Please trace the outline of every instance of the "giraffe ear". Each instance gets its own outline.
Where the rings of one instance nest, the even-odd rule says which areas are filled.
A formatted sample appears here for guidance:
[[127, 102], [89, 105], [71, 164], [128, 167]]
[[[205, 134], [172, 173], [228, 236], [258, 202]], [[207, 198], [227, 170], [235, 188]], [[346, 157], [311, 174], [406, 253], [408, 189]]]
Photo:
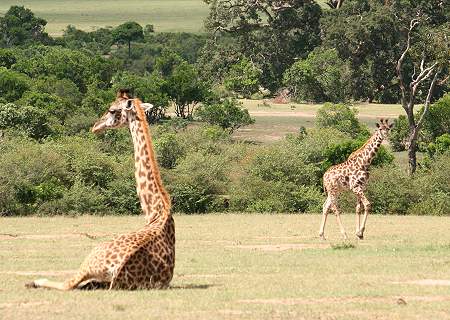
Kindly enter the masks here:
[[117, 98], [128, 99], [130, 99], [131, 98], [130, 91], [129, 89], [119, 89], [119, 91], [117, 93]]
[[127, 99], [127, 103], [125, 108], [126, 110], [130, 110], [132, 109], [134, 105], [133, 104], [133, 100], [129, 99], [128, 101]]

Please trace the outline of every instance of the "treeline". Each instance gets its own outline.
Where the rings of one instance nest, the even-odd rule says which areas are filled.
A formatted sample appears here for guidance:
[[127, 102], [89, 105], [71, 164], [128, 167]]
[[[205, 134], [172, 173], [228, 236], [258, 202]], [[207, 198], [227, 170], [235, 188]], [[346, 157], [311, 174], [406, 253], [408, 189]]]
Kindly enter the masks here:
[[[157, 106], [149, 117], [164, 181], [173, 199], [174, 211], [188, 213], [221, 211], [272, 212], [319, 212], [323, 200], [321, 176], [329, 166], [342, 161], [368, 138], [369, 130], [357, 120], [355, 111], [346, 104], [325, 104], [318, 114], [315, 129], [303, 129], [279, 142], [267, 146], [232, 140], [233, 131], [254, 121], [236, 99], [240, 97], [274, 97], [287, 88], [291, 98], [303, 101], [332, 101], [369, 100], [397, 102], [399, 93], [393, 75], [374, 61], [392, 66], [393, 60], [380, 55], [383, 50], [399, 50], [399, 45], [392, 47], [387, 34], [379, 34], [373, 26], [383, 21], [380, 11], [385, 5], [378, 1], [346, 1], [339, 11], [323, 9], [312, 1], [258, 1], [257, 5], [238, 0], [226, 17], [227, 1], [210, 1], [211, 13], [206, 22], [208, 33], [199, 35], [183, 33], [155, 33], [151, 25], [141, 26], [134, 22], [87, 32], [68, 25], [62, 37], [53, 38], [44, 32], [46, 22], [24, 7], [13, 6], [0, 21], [0, 215], [106, 213], [139, 214], [133, 171], [132, 144], [127, 130], [111, 131], [98, 138], [89, 133], [91, 126], [113, 100], [118, 88], [128, 87], [140, 98]], [[446, 95], [430, 107], [419, 136], [420, 148], [427, 154], [417, 174], [411, 177], [395, 164], [391, 153], [383, 148], [375, 162], [369, 192], [376, 213], [448, 214], [450, 210], [450, 186], [447, 177], [450, 143], [450, 96]], [[409, 132], [408, 119], [399, 117], [391, 140], [395, 151], [407, 148]], [[367, 26], [365, 36], [346, 28], [346, 22], [361, 16], [376, 14]], [[346, 58], [337, 46], [339, 29], [348, 39]], [[380, 49], [368, 49], [356, 60], [356, 47], [366, 48], [368, 38]], [[336, 25], [336, 46], [326, 40], [334, 21], [342, 22]], [[436, 98], [449, 88], [444, 80], [437, 85]], [[442, 26], [442, 11], [429, 9], [436, 15], [436, 26]], [[261, 10], [270, 15], [261, 19]]]

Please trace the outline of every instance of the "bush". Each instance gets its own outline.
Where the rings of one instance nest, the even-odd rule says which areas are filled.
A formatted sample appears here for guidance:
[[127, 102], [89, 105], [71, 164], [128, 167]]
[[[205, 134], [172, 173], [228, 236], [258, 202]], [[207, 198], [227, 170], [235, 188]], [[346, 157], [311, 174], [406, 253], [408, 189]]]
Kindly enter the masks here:
[[389, 137], [389, 141], [393, 151], [404, 151], [406, 148], [406, 144], [409, 134], [409, 127], [407, 117], [401, 114], [397, 119], [394, 120], [392, 129], [390, 130]]
[[[325, 149], [323, 153], [325, 159], [324, 160], [322, 167], [324, 173], [330, 166], [341, 163], [347, 160], [350, 155], [361, 147], [365, 144], [367, 140], [365, 139], [363, 140], [359, 139], [357, 140], [350, 140], [344, 141], [338, 144], [334, 144]], [[384, 146], [380, 146], [379, 150], [372, 161], [372, 166], [378, 166], [392, 163], [394, 159], [393, 154], [388, 151]]]
[[232, 65], [229, 70], [224, 80], [224, 85], [227, 90], [233, 91], [246, 97], [250, 97], [253, 93], [258, 92], [259, 84], [259, 79], [262, 75], [262, 71], [255, 66], [250, 60], [246, 58], [242, 58], [238, 63]]
[[257, 149], [250, 159], [243, 174], [237, 183], [232, 189], [231, 200], [231, 206], [234, 210], [238, 210], [262, 212], [309, 212], [314, 211], [320, 206], [323, 199], [322, 195], [318, 187], [318, 167], [313, 163], [306, 163], [299, 153], [300, 147], [292, 141], [287, 140], [280, 144]]
[[225, 99], [225, 100], [210, 104], [206, 103], [201, 106], [197, 108], [195, 115], [201, 121], [207, 122], [211, 125], [216, 125], [220, 126], [223, 130], [227, 130], [231, 133], [242, 126], [246, 126], [255, 122], [255, 120], [250, 117], [248, 110], [241, 108], [241, 103], [233, 99]]
[[428, 151], [429, 156], [433, 156], [436, 154], [442, 154], [446, 152], [450, 151], [450, 134], [446, 133], [439, 137], [437, 137], [434, 143], [430, 143], [427, 148], [427, 153]]
[[356, 116], [357, 114], [357, 110], [351, 108], [347, 105], [343, 104], [336, 104], [326, 103], [317, 111], [316, 122], [316, 126], [319, 128], [327, 128], [329, 127], [334, 128], [353, 137], [361, 136], [368, 137], [370, 134], [366, 127], [360, 124]]
[[45, 202], [61, 198], [64, 192], [70, 185], [71, 176], [67, 169], [67, 163], [65, 158], [47, 145], [41, 145], [31, 141], [20, 139], [11, 139], [10, 144], [4, 147], [0, 156], [0, 215], [17, 215], [37, 213], [40, 205]]
[[226, 192], [226, 187], [228, 180], [227, 174], [229, 166], [223, 157], [210, 154], [205, 154], [201, 152], [195, 152], [189, 154], [184, 158], [180, 162], [175, 169], [173, 169], [168, 178], [167, 188], [172, 197], [173, 210], [177, 212], [192, 213], [200, 213], [224, 210], [223, 197]]
[[337, 103], [348, 100], [350, 95], [349, 90], [349, 84], [351, 75], [348, 64], [342, 60], [335, 49], [318, 49], [310, 53], [306, 59], [295, 62], [290, 68], [286, 70], [283, 76], [283, 82], [290, 90], [295, 100], [300, 101], [314, 101], [319, 102], [328, 101]]
[[176, 133], [167, 133], [162, 135], [157, 139], [156, 139], [154, 143], [155, 151], [157, 156], [158, 164], [164, 168], [171, 169], [175, 167], [179, 159], [184, 156], [185, 152], [184, 148], [177, 139]]
[[13, 102], [20, 99], [24, 92], [30, 88], [30, 79], [24, 74], [15, 71], [9, 70], [3, 67], [0, 67], [0, 96], [8, 102]]

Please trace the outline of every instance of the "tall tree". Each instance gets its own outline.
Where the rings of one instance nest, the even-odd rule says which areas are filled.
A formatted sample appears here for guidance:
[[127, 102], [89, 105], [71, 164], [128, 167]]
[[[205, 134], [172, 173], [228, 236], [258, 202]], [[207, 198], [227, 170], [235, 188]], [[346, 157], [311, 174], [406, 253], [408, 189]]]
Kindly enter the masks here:
[[144, 37], [143, 27], [136, 22], [127, 22], [120, 25], [115, 28], [112, 32], [113, 38], [116, 43], [128, 43], [128, 57], [131, 58], [131, 41], [143, 41]]
[[[408, 122], [409, 130], [407, 142], [409, 169], [410, 175], [415, 172], [417, 165], [417, 159], [416, 154], [418, 149], [417, 140], [424, 121], [429, 111], [429, 107], [437, 84], [442, 85], [448, 80], [450, 59], [449, 52], [450, 24], [446, 23], [439, 25], [429, 24], [433, 19], [425, 14], [420, 8], [416, 8], [416, 13], [410, 18], [408, 27], [406, 30], [406, 40], [405, 47], [397, 62], [396, 70], [399, 82], [401, 94], [401, 102], [406, 114]], [[415, 117], [414, 108], [418, 99], [418, 95], [421, 90], [426, 92], [424, 106], [419, 113], [418, 118]]]
[[320, 43], [320, 32], [319, 19], [322, 12], [320, 7], [315, 1], [305, 0], [204, 0], [210, 7], [210, 13], [205, 22], [206, 28], [213, 34], [215, 41], [209, 45], [208, 50], [221, 50], [220, 40], [225, 35], [231, 35], [232, 39], [227, 40], [235, 43], [234, 47], [227, 47], [227, 49], [233, 48], [236, 58], [243, 55], [252, 61], [263, 73], [264, 87], [276, 88], [280, 83], [282, 73], [293, 63], [296, 58], [304, 57], [316, 46]]
[[43, 32], [47, 23], [44, 19], [36, 17], [32, 11], [22, 6], [11, 6], [4, 16], [0, 18], [0, 41], [3, 46], [8, 47], [36, 42], [48, 43], [51, 40], [47, 33]]

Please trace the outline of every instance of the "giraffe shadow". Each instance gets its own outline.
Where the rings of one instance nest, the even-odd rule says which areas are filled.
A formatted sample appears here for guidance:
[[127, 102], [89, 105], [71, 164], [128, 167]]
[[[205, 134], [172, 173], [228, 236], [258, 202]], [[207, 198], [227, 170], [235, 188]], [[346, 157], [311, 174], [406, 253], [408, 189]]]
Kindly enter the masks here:
[[[84, 284], [79, 285], [76, 289], [88, 291], [95, 290], [108, 290], [110, 285], [109, 283], [105, 283], [93, 281], [91, 281]], [[183, 285], [179, 285], [169, 286], [168, 290], [192, 290], [196, 289], [199, 290], [204, 289], [202, 290], [208, 289], [208, 288], [217, 286], [218, 285], [210, 284], [187, 284]]]
[[170, 285], [169, 290], [182, 290], [199, 289], [207, 289], [212, 287], [216, 287], [218, 285], [212, 284], [187, 284], [183, 285], [177, 285], [171, 286]]

